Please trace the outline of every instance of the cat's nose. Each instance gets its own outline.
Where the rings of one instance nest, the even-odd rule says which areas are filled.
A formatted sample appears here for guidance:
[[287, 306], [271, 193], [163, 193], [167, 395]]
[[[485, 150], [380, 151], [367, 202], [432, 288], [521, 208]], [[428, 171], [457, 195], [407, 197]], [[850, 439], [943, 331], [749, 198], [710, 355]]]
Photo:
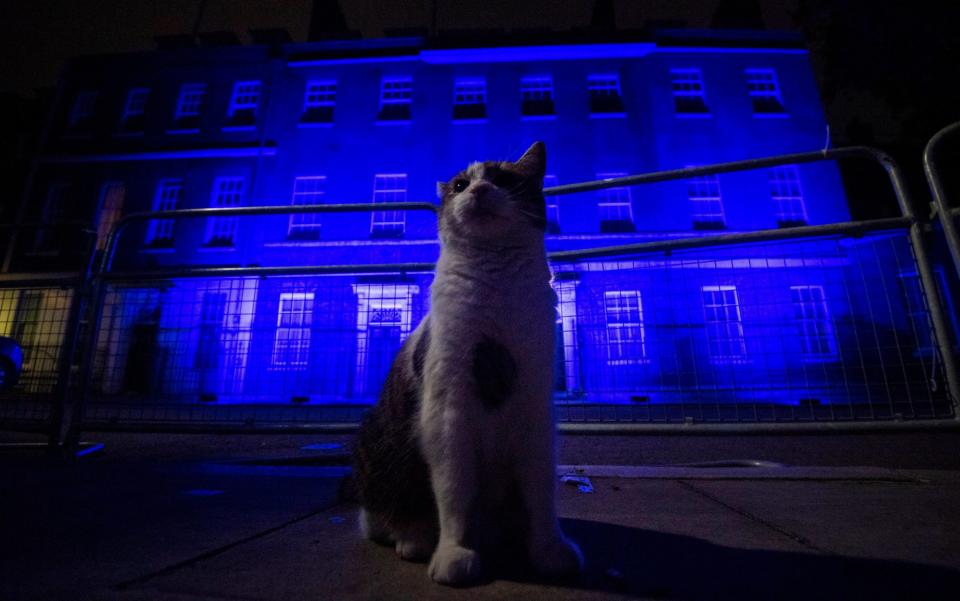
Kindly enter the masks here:
[[478, 181], [471, 186], [473, 194], [478, 201], [486, 200], [489, 195], [496, 188], [491, 184], [484, 181]]

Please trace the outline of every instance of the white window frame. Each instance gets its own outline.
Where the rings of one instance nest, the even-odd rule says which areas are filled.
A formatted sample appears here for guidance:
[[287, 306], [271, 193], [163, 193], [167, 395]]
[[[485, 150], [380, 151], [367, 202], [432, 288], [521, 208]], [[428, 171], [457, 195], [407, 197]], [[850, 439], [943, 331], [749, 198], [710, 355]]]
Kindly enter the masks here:
[[[604, 309], [607, 337], [607, 364], [612, 365], [623, 365], [638, 364], [647, 362], [647, 352], [642, 300], [642, 296], [639, 290], [617, 290], [604, 292]], [[634, 344], [639, 344], [640, 355], [635, 357], [628, 357], [624, 350]], [[630, 339], [622, 334], [627, 331], [635, 331], [635, 338]], [[636, 308], [624, 303], [624, 299], [635, 299]], [[621, 319], [622, 313], [626, 313], [626, 319]], [[611, 307], [611, 300], [615, 306]]]
[[677, 115], [685, 117], [698, 116], [706, 117], [710, 115], [709, 108], [705, 95], [705, 88], [702, 75], [702, 71], [698, 68], [674, 68], [670, 70], [670, 78], [672, 94], [673, 98], [682, 97], [699, 97], [707, 110], [706, 112], [693, 112], [675, 111]]
[[413, 83], [412, 77], [408, 76], [397, 76], [393, 77], [386, 77], [381, 80], [381, 86], [379, 108], [381, 113], [386, 105], [403, 105], [412, 106]]
[[461, 79], [456, 79], [454, 85], [454, 105], [465, 105], [486, 104], [486, 80], [483, 78], [465, 78]]
[[805, 359], [832, 359], [837, 357], [837, 347], [836, 338], [823, 285], [798, 285], [790, 287], [791, 299], [798, 331], [802, 354]]
[[[326, 185], [327, 175], [315, 175], [313, 176], [299, 176], [295, 178], [291, 200], [291, 206], [322, 204], [326, 194]], [[289, 218], [288, 229], [288, 236], [293, 237], [299, 232], [315, 231], [319, 232], [321, 228], [320, 213], [292, 213]]]
[[554, 89], [552, 76], [548, 75], [539, 75], [535, 76], [528, 76], [522, 77], [520, 88], [522, 102], [531, 101], [554, 100]]
[[[210, 206], [214, 208], [224, 208], [240, 206], [242, 202], [245, 189], [245, 178], [241, 176], [216, 177], [212, 189]], [[219, 248], [231, 248], [235, 246], [238, 221], [238, 217], [212, 217], [207, 219], [207, 231], [204, 239], [207, 246]], [[213, 244], [219, 238], [228, 239], [231, 244]]]
[[228, 120], [233, 118], [238, 111], [243, 110], [252, 109], [254, 118], [258, 117], [260, 99], [262, 92], [262, 82], [258, 80], [235, 81], [227, 114]]
[[800, 176], [799, 169], [796, 165], [779, 165], [771, 168], [768, 173], [768, 179], [771, 198], [775, 204], [776, 220], [780, 223], [800, 223], [805, 224], [809, 223], [804, 198]]
[[[155, 190], [153, 202], [153, 212], [177, 210], [182, 198], [184, 183], [182, 179], [174, 178], [166, 178], [158, 181]], [[175, 220], [171, 219], [154, 219], [148, 221], [145, 239], [145, 245], [152, 246], [159, 240], [165, 240], [172, 244], [175, 240], [174, 236]]]
[[[600, 221], [627, 221], [634, 223], [632, 208], [632, 193], [630, 187], [625, 186], [621, 187], [615, 187], [598, 190], [598, 208]], [[623, 177], [628, 175], [624, 172], [612, 172], [610, 173], [597, 173], [596, 180], [602, 180]], [[608, 216], [612, 211], [614, 218]], [[622, 216], [626, 213], [626, 219]]]
[[[207, 88], [207, 83], [183, 83], [180, 88], [177, 103], [174, 114], [174, 126], [176, 127], [178, 121], [200, 116], [206, 96]], [[189, 132], [194, 132], [199, 131], [199, 128], [189, 128], [187, 129], [175, 129], [172, 131]]]
[[[737, 287], [732, 285], [710, 285], [701, 287], [708, 351], [713, 362], [744, 362], [747, 358], [746, 342], [743, 329], [741, 308]], [[729, 344], [731, 353], [720, 353], [719, 345]], [[719, 293], [721, 298], [712, 297], [708, 300], [707, 293]]]
[[328, 79], [323, 80], [310, 80], [306, 82], [304, 97], [304, 113], [310, 108], [316, 107], [336, 106], [337, 84], [337, 80]]
[[[686, 182], [687, 186], [687, 194], [691, 210], [691, 219], [694, 224], [718, 224], [723, 227], [727, 226], [721, 188], [718, 174], [711, 174], [688, 178]], [[687, 168], [694, 167], [688, 164]]]
[[[598, 74], [588, 75], [587, 82], [588, 95], [591, 101], [596, 97], [605, 97], [618, 98], [622, 101], [622, 95], [619, 74], [613, 73]], [[591, 109], [591, 117], [612, 117], [625, 116], [625, 111], [601, 112], [593, 112]]]
[[754, 109], [754, 116], [764, 117], [777, 116], [786, 116], [786, 111], [781, 94], [775, 70], [771, 68], [749, 68], [744, 71], [748, 93], [752, 105], [755, 98], [774, 98], [782, 109], [777, 112], [758, 112]]
[[304, 370], [309, 364], [314, 305], [314, 293], [280, 293], [277, 312], [277, 319], [271, 363], [271, 368], [290, 370]]
[[92, 119], [99, 93], [98, 91], [88, 91], [80, 91], [75, 98], [70, 111], [68, 122], [68, 127], [78, 127], [83, 125]]
[[133, 88], [128, 91], [123, 112], [120, 121], [121, 125], [126, 124], [132, 118], [144, 115], [147, 101], [150, 93], [150, 89], [141, 87], [139, 88]]
[[[408, 175], [404, 173], [384, 173], [374, 175], [372, 203], [397, 202], [403, 202], [407, 201], [408, 181]], [[386, 210], [388, 211], [374, 211], [371, 216], [371, 234], [381, 231], [391, 231], [395, 228], [399, 229], [401, 236], [405, 231], [405, 211]]]

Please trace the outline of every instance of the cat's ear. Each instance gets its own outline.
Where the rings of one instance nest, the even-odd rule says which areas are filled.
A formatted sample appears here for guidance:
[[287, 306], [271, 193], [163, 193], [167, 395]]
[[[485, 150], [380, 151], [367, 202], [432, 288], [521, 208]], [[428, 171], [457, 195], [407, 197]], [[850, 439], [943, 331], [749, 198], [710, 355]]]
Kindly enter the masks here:
[[436, 185], [436, 191], [438, 198], [442, 199], [445, 195], [447, 191], [448, 187], [446, 182], [438, 181]]
[[537, 141], [532, 144], [527, 150], [514, 164], [517, 169], [529, 177], [534, 177], [541, 181], [546, 171], [546, 150], [543, 142]]

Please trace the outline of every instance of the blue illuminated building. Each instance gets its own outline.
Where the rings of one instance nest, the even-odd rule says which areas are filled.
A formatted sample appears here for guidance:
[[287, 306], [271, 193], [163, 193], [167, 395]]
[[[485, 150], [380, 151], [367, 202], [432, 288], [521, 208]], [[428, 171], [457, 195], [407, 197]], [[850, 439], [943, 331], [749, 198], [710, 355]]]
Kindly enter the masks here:
[[[549, 153], [547, 186], [824, 148], [827, 129], [807, 53], [795, 37], [780, 34], [665, 31], [630, 41], [590, 42], [554, 38], [513, 43], [449, 45], [418, 37], [174, 49], [77, 59], [64, 72], [50, 130], [28, 200], [25, 220], [87, 219], [102, 236], [122, 213], [183, 208], [433, 200], [437, 179], [446, 179], [474, 160], [515, 158], [534, 140], [544, 140]], [[880, 349], [891, 335], [901, 347], [911, 327], [914, 283], [901, 239], [859, 243], [831, 240], [619, 257], [558, 266], [558, 399], [644, 403], [755, 401], [789, 404], [871, 400], [870, 379], [882, 357], [865, 357], [857, 337], [869, 321]], [[106, 395], [156, 395], [192, 403], [368, 402], [376, 393], [397, 346], [428, 309], [430, 273], [174, 279], [111, 287], [97, 353], [97, 388]], [[563, 250], [850, 220], [837, 166], [813, 163], [550, 198], [548, 249]], [[428, 212], [385, 212], [156, 221], [131, 227], [120, 240], [115, 270], [197, 266], [341, 265], [432, 262], [438, 255], [434, 217]], [[64, 240], [39, 236], [21, 243], [14, 269], [40, 270], [65, 260]], [[864, 286], [849, 287], [851, 277], [877, 283], [899, 306], [875, 308]], [[908, 354], [923, 359], [923, 337], [914, 333]]]

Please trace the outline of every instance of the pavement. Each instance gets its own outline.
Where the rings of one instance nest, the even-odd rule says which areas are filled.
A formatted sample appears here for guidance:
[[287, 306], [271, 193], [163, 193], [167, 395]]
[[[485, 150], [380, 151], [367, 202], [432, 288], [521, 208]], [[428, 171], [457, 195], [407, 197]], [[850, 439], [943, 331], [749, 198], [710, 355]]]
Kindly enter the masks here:
[[[892, 438], [828, 437], [811, 446], [829, 451], [804, 454], [806, 439], [716, 439], [689, 437], [563, 438], [560, 473], [588, 479], [593, 491], [574, 482], [559, 484], [558, 508], [564, 530], [579, 543], [587, 559], [586, 573], [576, 582], [543, 582], [530, 578], [523, 566], [500, 563], [476, 586], [457, 590], [432, 584], [423, 565], [401, 561], [392, 550], [360, 539], [356, 526], [357, 506], [343, 494], [350, 436], [196, 436], [89, 434], [104, 447], [86, 447], [87, 455], [67, 460], [46, 458], [40, 448], [8, 445], [31, 440], [27, 436], [0, 434], [0, 600], [193, 601], [515, 599], [960, 599], [960, 436], [954, 434], [892, 434]], [[909, 445], [909, 437], [929, 455], [897, 460], [888, 451]], [[676, 461], [655, 465], [627, 461], [636, 451]], [[807, 456], [806, 464], [776, 461]]]

